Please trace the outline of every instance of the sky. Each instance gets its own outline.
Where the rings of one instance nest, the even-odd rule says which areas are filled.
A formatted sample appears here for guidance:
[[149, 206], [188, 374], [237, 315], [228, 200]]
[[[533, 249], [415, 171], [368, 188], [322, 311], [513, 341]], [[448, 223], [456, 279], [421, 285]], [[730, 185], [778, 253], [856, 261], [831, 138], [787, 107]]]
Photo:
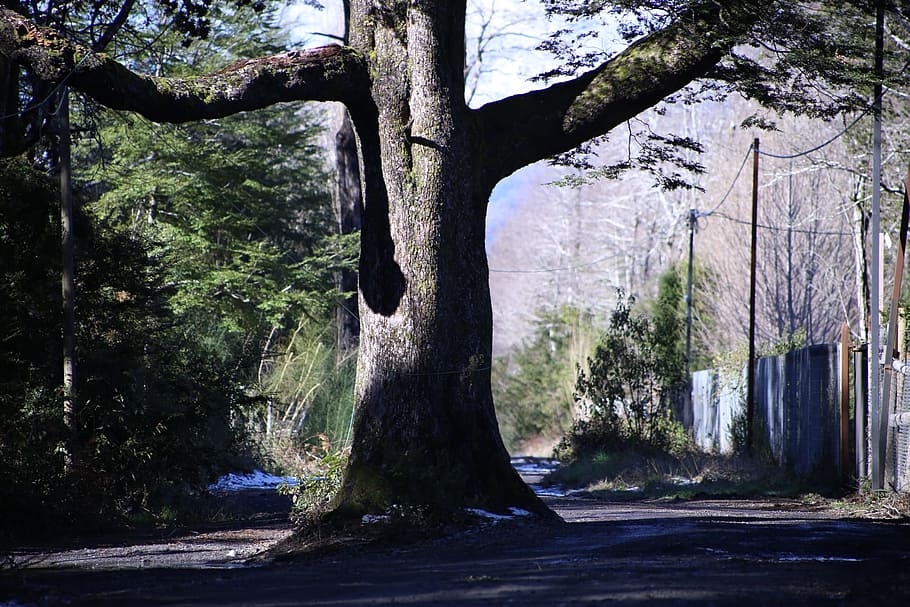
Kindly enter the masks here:
[[[494, 39], [486, 48], [483, 72], [480, 77], [478, 91], [471, 101], [472, 108], [505, 96], [528, 91], [539, 86], [528, 79], [553, 65], [548, 54], [533, 49], [560, 25], [546, 19], [541, 3], [533, 0], [469, 0], [466, 29], [467, 47], [473, 48], [482, 28]], [[288, 5], [280, 13], [281, 24], [288, 29], [292, 43], [304, 46], [314, 46], [331, 42], [324, 34], [339, 36], [343, 33], [342, 0], [320, 0], [323, 6], [321, 10], [300, 1]], [[520, 61], [516, 60], [516, 53], [520, 53]]]

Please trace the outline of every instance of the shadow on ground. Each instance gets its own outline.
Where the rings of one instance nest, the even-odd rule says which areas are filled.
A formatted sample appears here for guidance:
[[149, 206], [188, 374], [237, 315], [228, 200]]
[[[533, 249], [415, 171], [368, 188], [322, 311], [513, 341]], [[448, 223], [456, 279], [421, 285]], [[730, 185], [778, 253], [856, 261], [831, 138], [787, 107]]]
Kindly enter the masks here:
[[644, 503], [613, 503], [573, 498], [554, 498], [548, 502], [569, 524], [547, 527], [519, 521], [504, 522], [409, 546], [348, 549], [304, 561], [241, 567], [230, 565], [114, 570], [69, 569], [27, 569], [3, 575], [0, 605], [14, 597], [17, 605], [182, 605], [223, 607], [238, 605], [282, 606], [287, 605], [581, 605], [607, 603], [630, 605], [903, 605], [910, 594], [910, 526], [907, 522], [840, 519], [826, 513], [795, 511], [787, 501], [695, 501], [676, 504]]

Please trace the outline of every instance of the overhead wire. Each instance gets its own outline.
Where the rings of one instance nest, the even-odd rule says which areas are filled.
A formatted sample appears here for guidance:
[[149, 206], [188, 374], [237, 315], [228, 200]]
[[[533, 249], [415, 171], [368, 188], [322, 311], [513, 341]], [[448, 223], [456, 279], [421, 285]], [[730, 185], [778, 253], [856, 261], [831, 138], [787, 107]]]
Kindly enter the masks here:
[[766, 151], [761, 148], [758, 152], [759, 155], [777, 159], [794, 159], [808, 155], [825, 147], [836, 141], [849, 131], [864, 118], [865, 118], [869, 111], [867, 110], [860, 113], [858, 117], [838, 133], [829, 139], [818, 145], [806, 150], [792, 154], [778, 154]]
[[586, 263], [577, 265], [555, 268], [523, 269], [489, 269], [489, 273], [517, 273], [522, 274], [545, 273], [550, 273], [572, 271], [588, 267], [623, 256], [625, 253], [614, 253]]
[[[838, 140], [848, 132], [868, 114], [868, 110], [862, 112], [853, 121], [832, 137], [813, 147], [793, 154], [778, 154], [761, 149], [757, 151], [758, 155], [778, 159], [786, 159], [790, 160], [803, 157], [822, 149]], [[750, 144], [739, 168], [724, 195], [711, 211], [694, 213], [696, 218], [709, 217], [715, 215], [727, 220], [746, 225], [751, 225], [751, 222], [744, 221], [719, 212], [718, 209], [725, 203], [741, 175], [749, 156], [754, 150], [754, 143]], [[776, 228], [772, 226], [757, 224], [756, 227], [771, 231], [781, 231], [787, 229], [793, 232], [821, 235], [847, 236], [852, 234], [847, 232], [806, 230], [795, 228]]]
[[[852, 232], [820, 230], [814, 230], [789, 226], [785, 227], [779, 227], [758, 223], [755, 227], [773, 232], [789, 232], [825, 236], [853, 236]], [[742, 220], [722, 213], [716, 213], [717, 217], [745, 226], [752, 226], [751, 221]]]
[[736, 174], [726, 191], [724, 195], [711, 211], [710, 211], [696, 215], [700, 217], [707, 217], [712, 215], [725, 203], [742, 173], [750, 154], [753, 149], [753, 144], [750, 145]]

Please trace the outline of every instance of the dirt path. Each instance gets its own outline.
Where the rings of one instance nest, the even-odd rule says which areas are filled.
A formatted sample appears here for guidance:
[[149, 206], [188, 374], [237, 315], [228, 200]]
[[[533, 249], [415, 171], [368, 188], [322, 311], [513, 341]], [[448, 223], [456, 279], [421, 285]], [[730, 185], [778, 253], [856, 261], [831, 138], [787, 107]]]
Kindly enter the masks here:
[[224, 522], [207, 522], [174, 529], [148, 530], [47, 543], [22, 546], [13, 553], [18, 568], [36, 570], [70, 568], [96, 570], [194, 568], [226, 568], [239, 566], [292, 533], [293, 527], [289, 519], [290, 499], [271, 490], [248, 490], [215, 496]]
[[1, 606], [76, 605], [190, 605], [194, 606], [287, 605], [587, 605], [605, 602], [633, 605], [910, 605], [910, 523], [845, 520], [824, 511], [806, 512], [790, 501], [696, 501], [670, 504], [648, 503], [607, 503], [575, 498], [546, 498], [568, 524], [542, 527], [520, 522], [503, 522], [442, 539], [394, 549], [345, 550], [310, 561], [239, 567], [238, 560], [250, 550], [266, 546], [290, 531], [273, 520], [240, 529], [211, 530], [127, 545], [96, 546], [42, 555], [46, 560], [0, 579]]

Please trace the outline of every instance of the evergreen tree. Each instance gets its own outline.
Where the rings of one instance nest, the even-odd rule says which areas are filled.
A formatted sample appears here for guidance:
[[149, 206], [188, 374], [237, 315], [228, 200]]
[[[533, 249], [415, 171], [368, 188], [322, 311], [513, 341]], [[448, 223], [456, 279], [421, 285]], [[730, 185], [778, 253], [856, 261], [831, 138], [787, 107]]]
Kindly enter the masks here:
[[[77, 150], [76, 270], [80, 410], [77, 422], [78, 466], [64, 475], [64, 427], [60, 412], [59, 231], [55, 185], [32, 162], [4, 160], [0, 172], [0, 251], [3, 257], [0, 362], [0, 513], [9, 521], [56, 517], [67, 511], [112, 515], [160, 509], [205, 486], [215, 472], [229, 465], [245, 438], [244, 418], [260, 402], [250, 385], [269, 337], [304, 314], [325, 321], [334, 300], [333, 269], [350, 265], [353, 238], [334, 240], [324, 167], [316, 146], [317, 115], [300, 105], [180, 127], [159, 126], [85, 104], [77, 105], [74, 122], [88, 126]], [[259, 22], [269, 15], [247, 9], [207, 13], [210, 39], [185, 45], [186, 35], [166, 27], [130, 28], [129, 43], [168, 40], [168, 46], [149, 46], [155, 53], [140, 53], [120, 40], [111, 43], [115, 53], [125, 52], [133, 63], [179, 74], [195, 62], [238, 59], [249, 53], [275, 51], [275, 31]]]
[[[260, 342], [274, 325], [281, 328], [296, 322], [302, 313], [322, 319], [334, 301], [331, 271], [351, 261], [350, 246], [331, 238], [333, 222], [324, 163], [317, 146], [318, 116], [300, 104], [187, 125], [155, 125], [139, 118], [108, 112], [99, 118], [101, 149], [85, 147], [87, 173], [82, 176], [102, 193], [92, 211], [109, 226], [149, 240], [171, 271], [167, 279], [174, 309], [188, 318], [218, 318], [219, 330], [246, 342]], [[146, 32], [150, 38], [162, 36], [170, 40], [170, 47], [155, 46], [157, 72], [168, 75], [209, 68], [214, 64], [274, 50], [276, 33], [258, 21], [249, 22], [249, 11], [209, 16], [210, 37], [184, 48], [180, 37], [157, 31]], [[90, 163], [91, 154], [101, 154], [100, 162]]]
[[683, 290], [683, 285], [677, 266], [672, 266], [660, 276], [657, 295], [651, 306], [651, 313], [655, 354], [655, 370], [663, 390], [667, 392], [687, 382], [684, 376], [685, 366], [685, 316]]

